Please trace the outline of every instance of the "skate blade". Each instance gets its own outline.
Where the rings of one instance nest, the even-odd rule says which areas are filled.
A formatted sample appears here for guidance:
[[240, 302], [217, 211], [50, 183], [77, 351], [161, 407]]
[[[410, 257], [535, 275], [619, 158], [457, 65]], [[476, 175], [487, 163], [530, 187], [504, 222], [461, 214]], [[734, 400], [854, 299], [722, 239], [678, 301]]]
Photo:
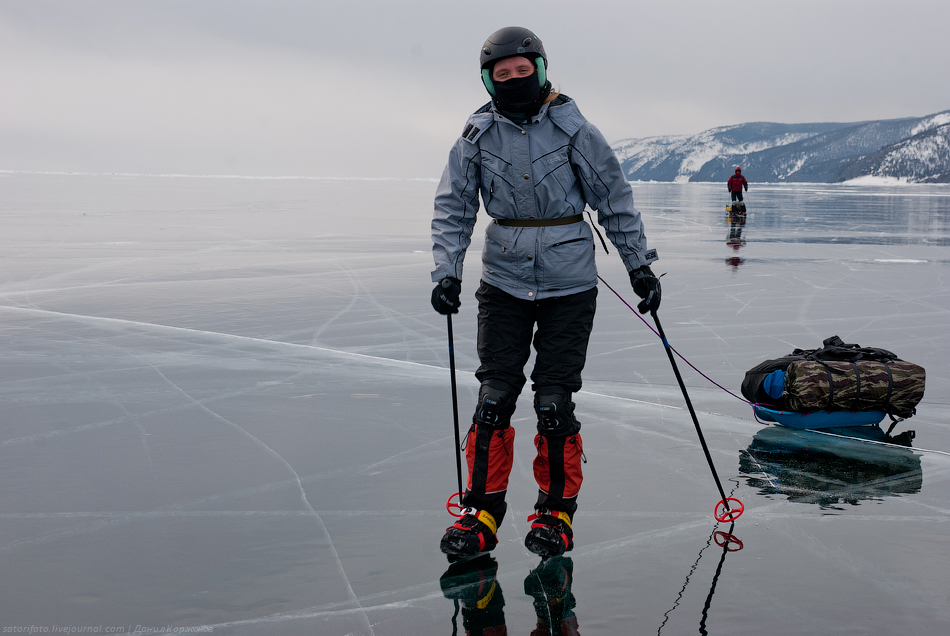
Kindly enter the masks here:
[[465, 561], [472, 560], [489, 553], [489, 550], [480, 550], [475, 552], [471, 552], [474, 546], [469, 542], [459, 541], [443, 540], [440, 545], [440, 549], [446, 556], [450, 562]]
[[457, 564], [470, 562], [491, 554], [487, 551], [483, 551], [472, 555], [464, 555], [446, 554], [447, 561], [451, 564]]
[[559, 541], [555, 543], [537, 540], [526, 541], [525, 545], [528, 550], [544, 559], [552, 557], [557, 557], [563, 555], [565, 551], [563, 547]]

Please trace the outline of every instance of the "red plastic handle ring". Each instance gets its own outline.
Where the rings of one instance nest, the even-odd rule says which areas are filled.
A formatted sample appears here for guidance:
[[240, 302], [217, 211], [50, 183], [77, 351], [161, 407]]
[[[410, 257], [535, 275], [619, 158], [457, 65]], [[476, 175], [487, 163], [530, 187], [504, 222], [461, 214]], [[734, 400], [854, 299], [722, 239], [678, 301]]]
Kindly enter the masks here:
[[721, 547], [725, 547], [727, 551], [732, 552], [740, 551], [744, 548], [742, 541], [733, 535], [722, 531], [715, 531], [715, 540], [717, 545]]
[[[460, 502], [461, 497], [459, 493], [453, 493], [446, 502], [446, 509], [451, 516], [458, 518], [462, 517], [461, 511], [464, 509]], [[453, 502], [453, 498], [457, 498], [460, 500], [457, 502]], [[452, 511], [457, 509], [458, 513]]]
[[[725, 500], [718, 502], [714, 510], [714, 515], [718, 522], [729, 522], [734, 521], [740, 517], [744, 511], [744, 505], [738, 499], [732, 498], [728, 498]], [[734, 502], [737, 506], [728, 506], [727, 502]], [[722, 512], [719, 511], [722, 506]]]

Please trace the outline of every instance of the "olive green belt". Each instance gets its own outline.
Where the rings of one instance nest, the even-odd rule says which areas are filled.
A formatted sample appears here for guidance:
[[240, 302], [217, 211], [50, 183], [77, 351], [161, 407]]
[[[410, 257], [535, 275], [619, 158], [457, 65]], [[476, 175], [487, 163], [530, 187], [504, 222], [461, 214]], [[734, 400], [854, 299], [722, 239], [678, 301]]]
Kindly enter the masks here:
[[583, 214], [577, 214], [575, 215], [551, 219], [495, 219], [494, 222], [500, 225], [510, 227], [541, 227], [565, 225], [577, 223], [583, 221]]

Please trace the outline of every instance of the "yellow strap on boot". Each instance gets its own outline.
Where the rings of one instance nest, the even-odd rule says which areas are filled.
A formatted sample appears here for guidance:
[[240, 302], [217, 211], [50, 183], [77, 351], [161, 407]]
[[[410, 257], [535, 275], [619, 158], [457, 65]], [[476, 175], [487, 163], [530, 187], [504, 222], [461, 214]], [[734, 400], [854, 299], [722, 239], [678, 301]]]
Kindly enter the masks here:
[[554, 512], [556, 511], [550, 511], [555, 514], [551, 515], [560, 519], [566, 523], [569, 528], [572, 528], [570, 516], [565, 512], [560, 511]]
[[497, 524], [493, 516], [489, 513], [483, 510], [479, 510], [476, 516], [476, 518], [487, 526], [494, 535], [497, 531]]

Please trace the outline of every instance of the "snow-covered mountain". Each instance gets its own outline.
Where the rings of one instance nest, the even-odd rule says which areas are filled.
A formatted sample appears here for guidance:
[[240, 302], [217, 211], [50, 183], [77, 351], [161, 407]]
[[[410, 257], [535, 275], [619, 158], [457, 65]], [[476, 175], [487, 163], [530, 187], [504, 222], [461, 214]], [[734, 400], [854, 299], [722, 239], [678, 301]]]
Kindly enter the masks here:
[[855, 162], [843, 173], [842, 178], [846, 180], [864, 177], [893, 177], [913, 183], [950, 183], [950, 123], [945, 123], [935, 128], [927, 129], [909, 138], [886, 147]]
[[613, 147], [629, 179], [645, 181], [725, 181], [739, 164], [749, 179], [761, 182], [838, 182], [861, 177], [890, 177], [913, 183], [950, 181], [950, 110], [925, 117], [845, 123], [783, 124], [758, 122], [711, 129], [693, 136], [668, 136], [625, 140], [615, 143]]

